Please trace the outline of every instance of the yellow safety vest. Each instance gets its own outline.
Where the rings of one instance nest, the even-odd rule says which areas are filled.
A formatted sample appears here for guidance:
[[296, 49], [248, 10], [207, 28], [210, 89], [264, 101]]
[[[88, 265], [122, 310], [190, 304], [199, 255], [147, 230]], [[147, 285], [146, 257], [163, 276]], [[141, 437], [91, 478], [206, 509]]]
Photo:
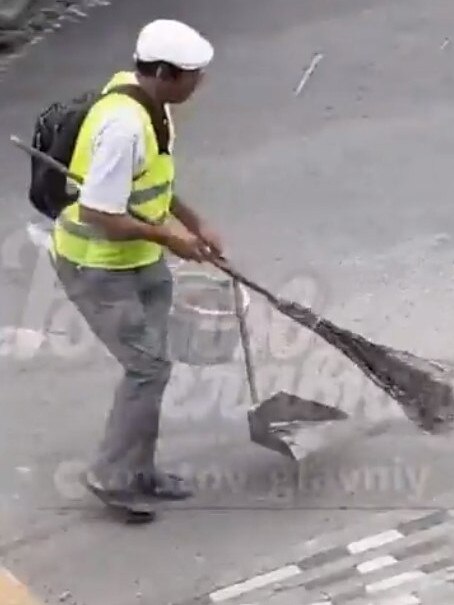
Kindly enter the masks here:
[[[92, 145], [93, 135], [101, 121], [109, 111], [114, 111], [123, 106], [132, 106], [139, 111], [143, 124], [146, 150], [144, 170], [132, 182], [128, 205], [138, 216], [161, 223], [168, 217], [173, 193], [174, 169], [172, 154], [159, 154], [156, 136], [148, 113], [139, 103], [126, 95], [113, 93], [99, 101], [92, 107], [84, 121], [76, 142], [74, 153], [69, 168], [72, 173], [84, 178], [88, 172], [92, 157]], [[156, 243], [143, 240], [114, 241], [109, 240], [92, 226], [80, 220], [80, 204], [76, 202], [65, 208], [56, 221], [53, 234], [53, 254], [61, 256], [81, 266], [108, 269], [129, 269], [151, 264], [159, 260], [162, 255], [162, 247]], [[120, 84], [135, 82], [135, 75], [129, 72], [118, 72], [109, 82], [104, 91]], [[173, 138], [173, 127], [169, 113], [171, 143]]]

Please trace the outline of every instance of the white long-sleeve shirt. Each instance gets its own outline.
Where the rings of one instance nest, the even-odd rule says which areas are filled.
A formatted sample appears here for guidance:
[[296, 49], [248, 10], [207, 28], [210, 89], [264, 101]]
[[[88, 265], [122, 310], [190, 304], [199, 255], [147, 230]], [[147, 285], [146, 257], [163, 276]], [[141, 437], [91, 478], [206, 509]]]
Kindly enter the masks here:
[[[124, 214], [127, 210], [127, 204], [130, 196], [133, 177], [143, 172], [146, 152], [145, 135], [139, 109], [132, 107], [122, 107], [106, 116], [93, 136], [92, 145], [92, 160], [82, 188], [79, 203], [85, 207], [95, 210], [112, 214]], [[173, 146], [173, 132], [170, 115], [166, 107], [167, 113], [171, 127], [170, 150]]]
[[92, 160], [82, 188], [79, 200], [80, 204], [88, 208], [112, 214], [122, 214], [126, 212], [128, 199], [130, 195], [133, 176], [141, 170], [145, 155], [145, 148], [142, 123], [138, 112], [133, 108], [126, 107], [109, 114], [94, 134], [92, 141]]

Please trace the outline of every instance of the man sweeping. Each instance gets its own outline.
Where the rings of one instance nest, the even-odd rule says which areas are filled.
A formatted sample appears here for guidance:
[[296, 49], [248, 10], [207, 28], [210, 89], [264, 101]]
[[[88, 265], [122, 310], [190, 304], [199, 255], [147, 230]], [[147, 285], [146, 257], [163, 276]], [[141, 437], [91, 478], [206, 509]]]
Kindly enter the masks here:
[[[174, 193], [173, 128], [169, 106], [185, 102], [196, 90], [213, 56], [213, 46], [194, 29], [177, 21], [157, 20], [144, 27], [138, 38], [134, 58], [136, 71], [116, 73], [104, 89], [106, 94], [93, 105], [83, 123], [72, 156], [70, 171], [82, 177], [84, 182], [78, 200], [65, 208], [55, 222], [53, 241], [56, 270], [67, 296], [77, 307], [93, 331], [123, 367], [124, 375], [116, 390], [112, 409], [98, 456], [85, 478], [86, 486], [107, 505], [150, 521], [155, 517], [150, 498], [183, 499], [192, 495], [179, 477], [161, 472], [155, 467], [155, 452], [158, 435], [161, 403], [171, 370], [167, 349], [167, 326], [172, 297], [172, 277], [163, 255], [165, 247], [180, 258], [201, 262], [223, 252], [219, 237]], [[165, 221], [171, 215], [182, 223], [188, 233], [183, 235]]]

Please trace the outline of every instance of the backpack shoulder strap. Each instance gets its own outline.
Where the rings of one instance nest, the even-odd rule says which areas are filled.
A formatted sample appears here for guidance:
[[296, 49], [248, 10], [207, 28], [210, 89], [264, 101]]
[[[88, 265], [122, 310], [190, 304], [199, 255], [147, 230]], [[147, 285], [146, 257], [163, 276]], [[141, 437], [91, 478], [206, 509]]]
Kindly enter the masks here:
[[163, 122], [162, 112], [153, 102], [150, 98], [140, 86], [136, 84], [121, 84], [112, 88], [102, 95], [102, 98], [114, 93], [119, 94], [123, 94], [128, 96], [137, 102], [146, 110], [154, 129], [158, 144], [160, 154], [169, 154], [170, 133], [168, 125]]

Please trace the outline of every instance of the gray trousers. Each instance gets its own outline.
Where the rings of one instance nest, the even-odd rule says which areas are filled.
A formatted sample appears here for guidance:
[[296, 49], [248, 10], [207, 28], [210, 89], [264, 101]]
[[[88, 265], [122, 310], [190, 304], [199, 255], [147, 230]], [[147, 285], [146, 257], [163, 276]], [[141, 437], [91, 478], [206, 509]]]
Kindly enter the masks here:
[[138, 473], [153, 473], [162, 397], [170, 377], [171, 367], [167, 349], [168, 319], [172, 298], [172, 275], [164, 259], [140, 269], [111, 271], [79, 267], [59, 257], [56, 262], [56, 271], [68, 298], [74, 303], [93, 331], [122, 366], [125, 374], [116, 389], [113, 407], [109, 416], [103, 440], [93, 470], [101, 482], [109, 489], [127, 489], [134, 486]]

